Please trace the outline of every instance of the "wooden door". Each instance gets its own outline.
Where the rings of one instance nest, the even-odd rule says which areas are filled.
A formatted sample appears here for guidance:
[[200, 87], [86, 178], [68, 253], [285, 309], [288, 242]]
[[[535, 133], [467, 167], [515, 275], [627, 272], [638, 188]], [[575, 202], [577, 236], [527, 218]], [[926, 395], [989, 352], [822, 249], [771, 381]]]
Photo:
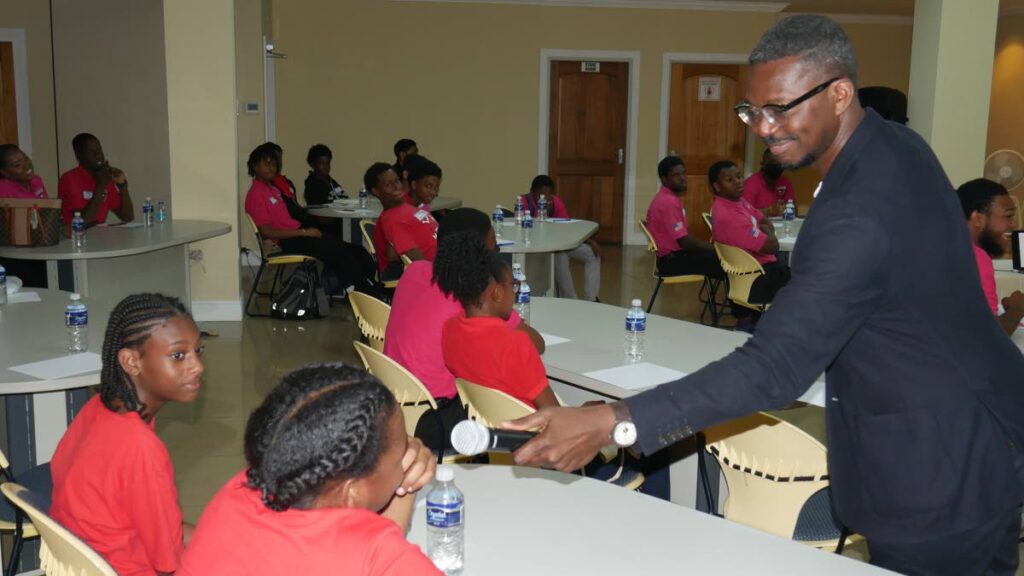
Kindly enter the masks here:
[[621, 244], [623, 235], [624, 182], [626, 126], [629, 68], [625, 62], [598, 62], [556, 61], [551, 63], [549, 130], [549, 174], [556, 182], [557, 192], [573, 217], [595, 221], [599, 226], [595, 237], [599, 242]]
[[746, 128], [732, 108], [744, 98], [748, 67], [739, 65], [676, 64], [672, 65], [668, 149], [683, 159], [686, 165], [688, 177], [688, 190], [685, 203], [688, 230], [700, 237], [710, 239], [710, 233], [702, 220], [701, 213], [709, 211], [713, 200], [713, 193], [707, 179], [708, 170], [713, 163], [720, 160], [732, 160], [744, 171]]
[[19, 144], [18, 135], [16, 98], [14, 78], [13, 42], [0, 42], [0, 144]]

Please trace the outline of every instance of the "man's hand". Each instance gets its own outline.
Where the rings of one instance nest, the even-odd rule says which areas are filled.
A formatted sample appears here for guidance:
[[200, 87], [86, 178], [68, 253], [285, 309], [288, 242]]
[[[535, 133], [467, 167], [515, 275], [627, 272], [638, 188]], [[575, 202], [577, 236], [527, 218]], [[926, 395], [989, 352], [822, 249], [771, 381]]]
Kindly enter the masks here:
[[395, 494], [400, 497], [417, 491], [432, 481], [436, 470], [436, 456], [423, 444], [422, 440], [409, 436], [407, 448], [402, 460], [402, 465], [405, 475], [401, 484]]
[[591, 461], [602, 447], [611, 443], [610, 435], [615, 423], [615, 417], [611, 405], [602, 405], [577, 408], [551, 407], [542, 409], [528, 416], [509, 422], [502, 423], [502, 428], [521, 431], [541, 429], [540, 433], [516, 451], [513, 455], [516, 464], [548, 467], [567, 472], [581, 468]]
[[127, 183], [127, 179], [125, 173], [121, 170], [114, 167], [110, 167], [111, 177], [114, 183], [118, 186], [122, 186]]
[[1024, 294], [1020, 291], [1014, 291], [1011, 295], [1002, 299], [1002, 304], [1004, 309], [1007, 313], [1011, 313], [1015, 315], [1024, 315]]
[[320, 230], [316, 228], [307, 228], [302, 230], [302, 235], [304, 236], [316, 238], [321, 238], [322, 234]]

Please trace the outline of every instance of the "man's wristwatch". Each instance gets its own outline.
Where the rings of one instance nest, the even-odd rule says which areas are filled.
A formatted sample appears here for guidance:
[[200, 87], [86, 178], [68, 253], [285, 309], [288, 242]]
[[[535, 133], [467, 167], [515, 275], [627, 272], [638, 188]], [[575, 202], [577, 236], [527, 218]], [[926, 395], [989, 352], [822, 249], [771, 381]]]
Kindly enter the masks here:
[[615, 418], [615, 424], [610, 434], [611, 441], [620, 448], [627, 448], [632, 446], [637, 440], [637, 431], [625, 402], [620, 401], [611, 404]]

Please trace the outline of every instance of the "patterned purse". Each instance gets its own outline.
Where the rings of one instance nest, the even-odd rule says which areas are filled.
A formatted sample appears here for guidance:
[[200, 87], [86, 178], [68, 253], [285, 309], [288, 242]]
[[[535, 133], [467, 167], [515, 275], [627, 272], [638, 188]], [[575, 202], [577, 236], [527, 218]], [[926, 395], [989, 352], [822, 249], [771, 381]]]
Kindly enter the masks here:
[[63, 224], [60, 199], [10, 198], [0, 198], [0, 246], [32, 247], [37, 246], [51, 246], [59, 243], [62, 236]]

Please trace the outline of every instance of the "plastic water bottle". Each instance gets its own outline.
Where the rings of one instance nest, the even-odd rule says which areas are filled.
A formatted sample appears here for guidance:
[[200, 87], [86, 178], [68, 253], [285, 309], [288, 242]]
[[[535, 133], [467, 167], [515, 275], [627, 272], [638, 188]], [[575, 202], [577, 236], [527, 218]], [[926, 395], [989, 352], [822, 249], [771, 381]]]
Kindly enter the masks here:
[[525, 245], [531, 245], [531, 234], [533, 226], [533, 218], [528, 212], [523, 215], [521, 223], [523, 241]]
[[77, 293], [70, 294], [70, 300], [65, 310], [65, 323], [68, 329], [69, 343], [68, 349], [72, 352], [81, 352], [86, 351], [88, 346], [87, 335], [88, 314], [86, 306], [81, 300], [81, 296]]
[[631, 300], [631, 307], [627, 312], [625, 326], [625, 354], [627, 358], [633, 361], [639, 360], [644, 356], [645, 348], [646, 314], [642, 307], [640, 298]]
[[149, 227], [153, 225], [154, 209], [153, 204], [150, 197], [146, 197], [142, 208], [144, 221], [144, 226]]
[[516, 294], [514, 308], [523, 321], [529, 323], [530, 319], [530, 312], [531, 290], [526, 277], [523, 273], [518, 293]]
[[545, 222], [547, 219], [548, 202], [546, 196], [542, 194], [539, 198], [537, 204], [537, 218], [538, 222]]
[[784, 237], [789, 237], [791, 234], [791, 227], [792, 223], [795, 219], [795, 207], [793, 201], [789, 200], [786, 204], [783, 212], [784, 232]]
[[517, 298], [519, 293], [523, 277], [522, 271], [520, 263], [512, 263], [512, 269], [513, 287], [514, 297]]
[[497, 205], [492, 214], [492, 220], [496, 238], [501, 238], [504, 222], [504, 213], [500, 205]]
[[71, 223], [72, 233], [72, 245], [75, 250], [80, 250], [85, 247], [86, 239], [86, 228], [84, 219], [82, 217], [80, 212], [75, 212]]
[[156, 215], [156, 219], [158, 223], [162, 223], [168, 221], [168, 214], [165, 203], [164, 201], [159, 201], [157, 210]]
[[514, 204], [514, 210], [516, 225], [521, 225], [525, 211], [524, 205], [521, 196], [516, 196]]
[[447, 576], [462, 575], [464, 564], [464, 542], [465, 508], [464, 494], [453, 483], [454, 471], [452, 467], [445, 465], [437, 466], [434, 489], [427, 495], [426, 504], [427, 534], [427, 554], [437, 568]]
[[0, 305], [7, 304], [8, 301], [7, 286], [6, 269], [0, 264]]
[[358, 195], [359, 201], [359, 207], [364, 210], [367, 209], [368, 197], [368, 192], [365, 186], [362, 186], [359, 191]]

